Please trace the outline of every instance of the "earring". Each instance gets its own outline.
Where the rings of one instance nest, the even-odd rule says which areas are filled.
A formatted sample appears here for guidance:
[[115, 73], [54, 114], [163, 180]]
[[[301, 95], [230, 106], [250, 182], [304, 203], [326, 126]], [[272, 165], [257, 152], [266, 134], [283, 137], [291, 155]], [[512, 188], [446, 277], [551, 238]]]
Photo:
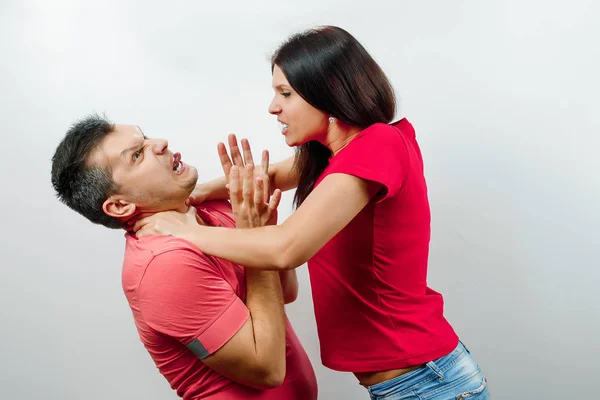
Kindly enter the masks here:
[[329, 117], [329, 123], [332, 124], [335, 122], [335, 118], [333, 117]]

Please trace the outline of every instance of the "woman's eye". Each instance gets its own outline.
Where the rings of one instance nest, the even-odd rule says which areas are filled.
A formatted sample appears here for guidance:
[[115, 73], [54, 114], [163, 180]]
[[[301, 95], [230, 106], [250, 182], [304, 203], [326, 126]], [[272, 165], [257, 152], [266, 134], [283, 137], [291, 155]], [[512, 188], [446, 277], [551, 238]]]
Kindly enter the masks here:
[[141, 155], [141, 150], [138, 151], [133, 154], [133, 161], [137, 161]]
[[281, 92], [281, 94], [282, 96], [287, 98], [288, 97], [291, 95], [291, 92]]

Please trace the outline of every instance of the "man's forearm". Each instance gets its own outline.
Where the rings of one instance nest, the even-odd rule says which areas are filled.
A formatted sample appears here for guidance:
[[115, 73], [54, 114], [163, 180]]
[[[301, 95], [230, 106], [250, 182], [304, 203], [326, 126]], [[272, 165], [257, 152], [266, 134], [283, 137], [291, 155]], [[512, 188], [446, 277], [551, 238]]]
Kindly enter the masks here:
[[259, 364], [264, 365], [266, 373], [274, 375], [273, 380], [282, 380], [285, 376], [285, 313], [279, 272], [254, 270], [246, 269], [246, 284], [247, 288], [246, 305], [249, 310], [254, 332], [256, 357]]
[[221, 177], [210, 181], [198, 184], [198, 186], [201, 190], [202, 194], [204, 197], [204, 201], [217, 200], [228, 200], [229, 196], [226, 187], [226, 177]]
[[283, 298], [284, 304], [288, 304], [294, 302], [298, 295], [298, 281], [297, 276], [296, 269], [291, 269], [289, 270], [279, 271], [280, 279], [282, 288]]

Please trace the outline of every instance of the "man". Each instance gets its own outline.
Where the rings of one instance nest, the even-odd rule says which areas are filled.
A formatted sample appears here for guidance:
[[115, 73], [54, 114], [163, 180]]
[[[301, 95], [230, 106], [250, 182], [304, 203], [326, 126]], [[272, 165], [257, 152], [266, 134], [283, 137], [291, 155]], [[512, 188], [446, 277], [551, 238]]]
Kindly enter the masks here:
[[[283, 310], [284, 299], [293, 301], [298, 293], [296, 275], [283, 275], [270, 271], [246, 271], [240, 266], [204, 254], [188, 242], [174, 237], [157, 235], [139, 236], [127, 231], [122, 277], [122, 283], [141, 340], [161, 373], [182, 399], [317, 399], [316, 381], [312, 367]], [[183, 162], [179, 153], [171, 153], [166, 140], [147, 138], [138, 126], [113, 124], [94, 114], [73, 125], [57, 148], [53, 158], [52, 182], [60, 200], [92, 222], [111, 228], [122, 229], [140, 216], [168, 210], [188, 212], [187, 201], [196, 184], [198, 174], [195, 168]], [[237, 213], [234, 221], [230, 204], [225, 201], [202, 202], [194, 211], [198, 222], [209, 225], [233, 227], [251, 227], [273, 222], [272, 213], [276, 207], [259, 207], [254, 204], [243, 204], [246, 208], [253, 207], [255, 219], [249, 218], [247, 214]], [[241, 196], [237, 182], [232, 182], [232, 196]]]

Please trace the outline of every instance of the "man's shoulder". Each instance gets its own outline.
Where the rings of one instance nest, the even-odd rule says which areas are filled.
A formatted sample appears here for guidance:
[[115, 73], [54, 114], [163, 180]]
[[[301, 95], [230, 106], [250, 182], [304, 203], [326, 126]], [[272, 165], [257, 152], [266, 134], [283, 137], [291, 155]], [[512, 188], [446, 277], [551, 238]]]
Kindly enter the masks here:
[[138, 237], [128, 234], [126, 236], [126, 245], [125, 258], [132, 259], [154, 257], [159, 255], [173, 252], [190, 251], [196, 254], [200, 257], [206, 257], [200, 250], [187, 240], [178, 237], [167, 235], [150, 235]]
[[150, 265], [165, 264], [172, 266], [176, 266], [180, 264], [193, 265], [212, 265], [212, 259], [188, 241], [184, 239], [176, 237], [164, 235], [149, 235], [138, 238], [133, 235], [126, 234], [126, 244], [122, 269], [123, 278], [129, 277], [138, 280], [145, 274]]
[[208, 275], [220, 275], [219, 268], [211, 257], [207, 256], [186, 240], [175, 237], [163, 235], [150, 235], [137, 238], [131, 235], [126, 235], [127, 243], [123, 261], [122, 272], [123, 285], [135, 290], [139, 289], [143, 282], [159, 282], [165, 278], [174, 279], [185, 276], [186, 271], [191, 271], [195, 274]]

